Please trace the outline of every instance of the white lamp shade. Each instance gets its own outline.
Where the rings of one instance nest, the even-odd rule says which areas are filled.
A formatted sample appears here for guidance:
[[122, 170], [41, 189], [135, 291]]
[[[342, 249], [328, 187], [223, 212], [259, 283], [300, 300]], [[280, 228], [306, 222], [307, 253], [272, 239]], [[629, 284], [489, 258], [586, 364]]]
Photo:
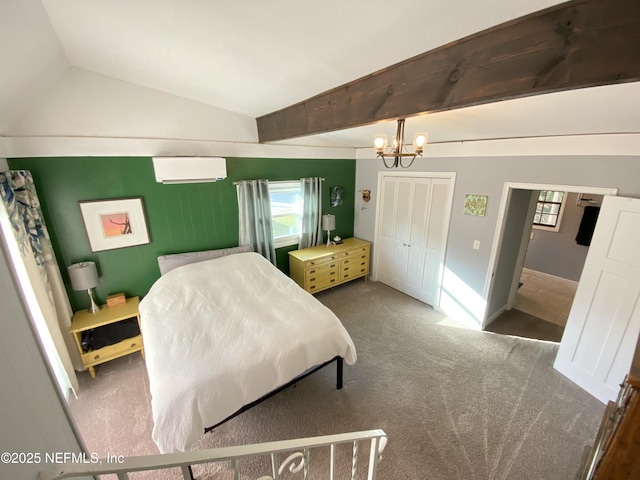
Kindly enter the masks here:
[[68, 266], [68, 270], [73, 290], [87, 290], [98, 286], [98, 276], [96, 266], [94, 262], [82, 262]]
[[322, 216], [322, 229], [325, 230], [330, 231], [335, 229], [335, 216], [330, 214], [327, 214]]

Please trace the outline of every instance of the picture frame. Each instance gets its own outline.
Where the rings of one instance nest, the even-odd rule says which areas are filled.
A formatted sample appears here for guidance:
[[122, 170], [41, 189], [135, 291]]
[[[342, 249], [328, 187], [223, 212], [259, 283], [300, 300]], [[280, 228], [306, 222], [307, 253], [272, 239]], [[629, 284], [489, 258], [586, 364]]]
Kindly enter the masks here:
[[143, 205], [142, 197], [131, 197], [127, 198], [83, 201], [78, 202], [84, 226], [92, 252], [123, 248], [151, 243], [149, 236]]
[[480, 216], [485, 216], [486, 214], [488, 199], [487, 195], [468, 194], [465, 196], [464, 213], [465, 215]]
[[330, 206], [335, 207], [343, 205], [344, 190], [344, 186], [334, 186], [330, 188]]

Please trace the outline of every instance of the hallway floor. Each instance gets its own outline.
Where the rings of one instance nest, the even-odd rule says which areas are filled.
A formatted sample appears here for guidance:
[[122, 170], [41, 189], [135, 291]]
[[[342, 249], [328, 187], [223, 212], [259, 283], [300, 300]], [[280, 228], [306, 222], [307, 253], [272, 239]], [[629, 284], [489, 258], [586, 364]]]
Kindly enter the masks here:
[[522, 285], [518, 291], [514, 305], [516, 309], [560, 326], [565, 327], [577, 288], [577, 282], [547, 275], [532, 270], [524, 269], [521, 276]]
[[517, 293], [514, 308], [503, 313], [493, 322], [485, 330], [496, 333], [555, 342], [560, 342], [566, 324], [578, 283], [526, 269], [522, 273], [520, 280], [522, 284]]

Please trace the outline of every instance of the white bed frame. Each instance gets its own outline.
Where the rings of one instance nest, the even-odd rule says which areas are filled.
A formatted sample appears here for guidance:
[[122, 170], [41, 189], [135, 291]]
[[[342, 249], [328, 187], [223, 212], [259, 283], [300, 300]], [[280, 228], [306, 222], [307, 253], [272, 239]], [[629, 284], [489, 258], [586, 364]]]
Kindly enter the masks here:
[[[320, 463], [322, 469], [326, 469], [326, 462], [317, 462], [317, 457], [323, 453], [329, 455], [329, 469], [324, 472], [318, 467], [313, 472], [329, 480], [336, 480], [336, 451], [342, 445], [347, 448], [351, 447], [351, 480], [360, 479], [375, 480], [378, 463], [387, 442], [387, 437], [382, 429], [373, 430], [240, 446], [169, 454], [111, 459], [103, 459], [99, 462], [91, 463], [84, 463], [80, 461], [56, 465], [47, 470], [39, 472], [39, 480], [55, 480], [111, 474], [116, 474], [119, 480], [129, 480], [129, 473], [140, 471], [153, 471], [169, 468], [180, 468], [183, 479], [192, 479], [191, 465], [218, 463], [225, 463], [230, 467], [234, 479], [239, 479], [243, 462], [252, 457], [267, 456], [271, 458], [271, 472], [256, 480], [279, 480], [284, 471], [301, 474], [295, 478], [309, 479], [312, 468]], [[368, 455], [359, 455], [360, 443], [369, 445]], [[314, 450], [314, 464], [309, 463], [310, 450]]]

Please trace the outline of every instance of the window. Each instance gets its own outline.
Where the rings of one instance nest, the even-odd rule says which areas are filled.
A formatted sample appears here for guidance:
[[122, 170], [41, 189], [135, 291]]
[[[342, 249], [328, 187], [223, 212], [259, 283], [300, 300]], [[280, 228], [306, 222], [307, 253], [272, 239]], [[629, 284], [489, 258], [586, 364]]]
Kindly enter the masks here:
[[564, 204], [565, 192], [555, 191], [540, 191], [537, 203], [536, 210], [534, 217], [534, 227], [547, 230], [558, 231], [560, 226], [561, 219], [564, 208]]
[[299, 240], [299, 236], [301, 225], [302, 203], [300, 181], [287, 181], [269, 182], [270, 199], [272, 214], [272, 227], [275, 247], [278, 248], [297, 244]]

